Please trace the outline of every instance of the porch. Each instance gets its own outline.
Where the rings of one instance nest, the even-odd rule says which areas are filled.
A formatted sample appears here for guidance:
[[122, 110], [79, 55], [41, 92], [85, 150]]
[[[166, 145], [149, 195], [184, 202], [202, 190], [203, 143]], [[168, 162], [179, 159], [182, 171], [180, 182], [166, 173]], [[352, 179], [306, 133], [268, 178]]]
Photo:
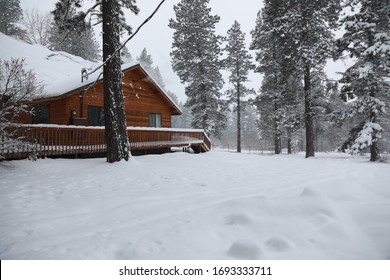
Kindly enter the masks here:
[[[85, 156], [104, 153], [106, 152], [105, 135], [104, 127], [71, 126], [57, 125], [21, 125], [14, 128], [13, 135], [23, 144], [19, 147], [8, 148], [4, 146], [0, 146], [0, 153], [2, 157], [9, 160], [25, 158], [32, 154], [38, 157], [63, 156], [74, 155]], [[164, 149], [168, 150], [174, 147], [192, 148], [196, 152], [208, 152], [211, 148], [211, 142], [209, 138], [203, 130], [194, 129], [154, 128], [140, 127], [127, 127], [130, 150], [133, 152], [147, 151], [159, 149], [160, 150]]]

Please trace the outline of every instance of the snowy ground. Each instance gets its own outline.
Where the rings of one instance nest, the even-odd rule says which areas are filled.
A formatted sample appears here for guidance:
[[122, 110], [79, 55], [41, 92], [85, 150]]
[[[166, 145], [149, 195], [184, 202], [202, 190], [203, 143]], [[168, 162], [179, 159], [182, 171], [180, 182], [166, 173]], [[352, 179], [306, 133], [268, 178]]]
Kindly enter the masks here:
[[75, 160], [53, 159], [30, 161], [18, 161], [0, 164], [0, 259], [390, 259], [390, 163], [370, 163], [367, 158], [353, 158], [345, 155], [319, 154], [316, 158], [306, 159], [301, 155], [268, 156], [215, 152], [197, 155], [181, 153], [137, 157], [126, 163], [108, 164], [102, 159]]

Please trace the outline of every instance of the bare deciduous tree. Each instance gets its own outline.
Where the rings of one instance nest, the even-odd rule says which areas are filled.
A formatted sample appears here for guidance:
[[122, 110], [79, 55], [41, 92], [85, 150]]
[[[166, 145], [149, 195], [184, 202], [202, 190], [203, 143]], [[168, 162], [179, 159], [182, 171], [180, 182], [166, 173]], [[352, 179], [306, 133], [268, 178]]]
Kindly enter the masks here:
[[22, 25], [25, 30], [25, 41], [32, 44], [39, 44], [45, 46], [49, 46], [49, 33], [52, 22], [52, 15], [49, 13], [42, 13], [35, 9], [31, 9], [24, 12], [24, 18], [22, 22]]
[[32, 106], [27, 105], [32, 99], [42, 93], [43, 87], [37, 80], [34, 73], [30, 70], [29, 71], [25, 70], [24, 59], [17, 58], [6, 61], [0, 60], [0, 160], [2, 159], [1, 152], [8, 150], [16, 149], [22, 145], [28, 145], [19, 138], [14, 136], [14, 129], [18, 126], [16, 123], [18, 118], [23, 114], [32, 114]]

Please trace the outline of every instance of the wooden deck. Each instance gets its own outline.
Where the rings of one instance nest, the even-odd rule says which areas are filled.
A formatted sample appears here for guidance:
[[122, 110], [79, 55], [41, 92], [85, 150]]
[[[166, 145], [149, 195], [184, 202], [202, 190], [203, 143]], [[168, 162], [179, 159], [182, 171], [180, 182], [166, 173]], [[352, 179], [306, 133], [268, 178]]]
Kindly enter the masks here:
[[[88, 127], [74, 126], [52, 125], [23, 125], [13, 129], [15, 136], [19, 139], [22, 144], [17, 148], [8, 148], [4, 146], [0, 146], [0, 154], [5, 160], [25, 158], [32, 153], [38, 157], [77, 155], [89, 155], [105, 153], [106, 149], [104, 127]], [[211, 141], [203, 130], [189, 129], [155, 128], [139, 127], [127, 127], [130, 151], [145, 151], [157, 149], [169, 149], [173, 147], [190, 147], [196, 152], [206, 152], [210, 150], [211, 146]]]

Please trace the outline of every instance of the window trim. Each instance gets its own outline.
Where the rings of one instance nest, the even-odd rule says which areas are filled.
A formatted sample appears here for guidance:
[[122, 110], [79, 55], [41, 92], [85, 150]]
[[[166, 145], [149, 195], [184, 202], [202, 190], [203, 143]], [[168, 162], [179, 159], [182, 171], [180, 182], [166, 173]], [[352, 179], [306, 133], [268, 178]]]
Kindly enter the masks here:
[[162, 114], [158, 113], [149, 113], [149, 127], [160, 128], [162, 127]]
[[[44, 104], [37, 104], [33, 109], [32, 120], [32, 124], [50, 124], [50, 104], [48, 103]], [[43, 116], [42, 112], [46, 113]]]
[[[90, 105], [88, 105], [87, 110], [88, 114], [87, 118], [87, 122], [88, 126], [104, 126], [105, 124], [104, 111], [104, 107], [100, 106]], [[94, 111], [92, 114], [91, 110], [95, 110]], [[94, 117], [93, 121], [92, 118], [92, 117]]]

